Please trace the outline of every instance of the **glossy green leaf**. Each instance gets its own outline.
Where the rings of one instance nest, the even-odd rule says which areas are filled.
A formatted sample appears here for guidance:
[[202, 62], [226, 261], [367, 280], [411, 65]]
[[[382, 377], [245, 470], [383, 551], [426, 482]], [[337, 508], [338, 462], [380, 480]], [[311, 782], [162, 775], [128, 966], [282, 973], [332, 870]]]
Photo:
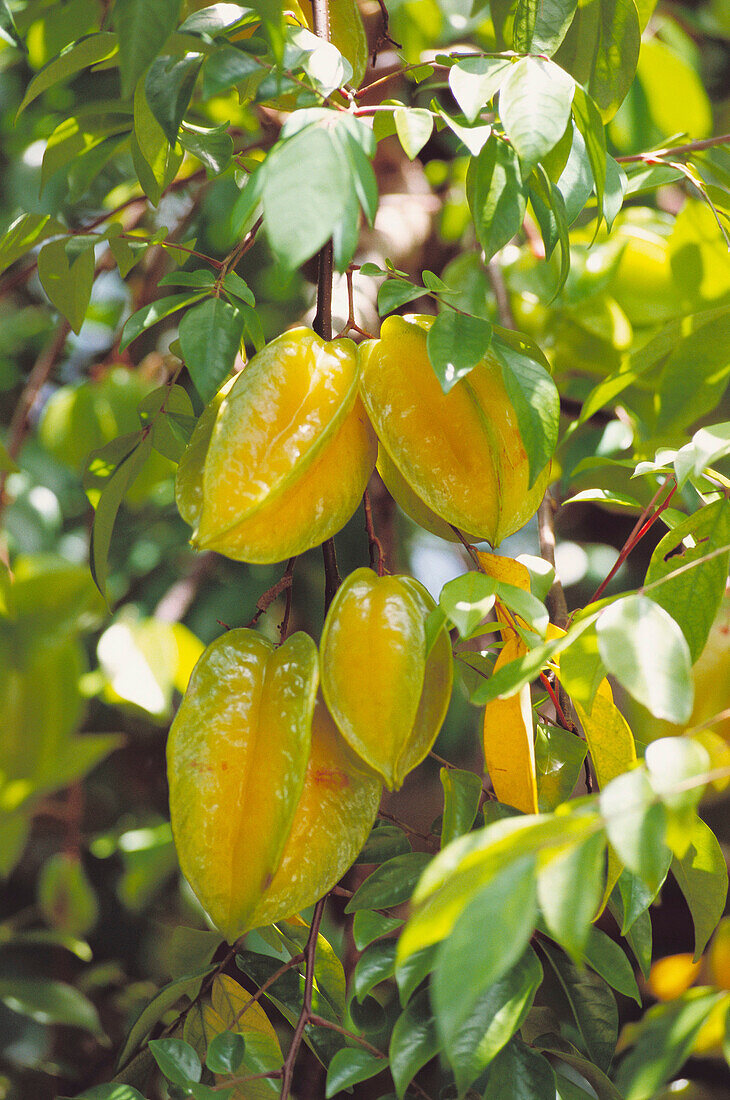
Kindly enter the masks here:
[[246, 1047], [244, 1035], [231, 1031], [225, 1031], [216, 1035], [210, 1042], [206, 1057], [206, 1067], [214, 1073], [225, 1074], [232, 1074], [237, 1072], [243, 1063]]
[[149, 1040], [148, 1046], [159, 1068], [166, 1078], [173, 1084], [184, 1087], [190, 1083], [199, 1081], [202, 1073], [201, 1061], [192, 1047], [185, 1041], [175, 1038]]
[[[346, 199], [353, 186], [346, 159], [341, 154], [330, 133], [320, 126], [307, 126], [290, 138], [279, 142], [269, 154], [262, 169], [264, 176], [263, 201], [266, 233], [272, 248], [282, 263], [289, 269], [297, 268], [325, 244], [341, 221], [346, 210]], [[304, 209], [308, 216], [301, 217]]]
[[655, 792], [644, 770], [637, 768], [615, 778], [601, 792], [600, 803], [609, 840], [622, 862], [653, 890], [657, 889], [666, 873], [669, 859], [665, 842], [667, 823], [666, 809], [657, 801]]
[[449, 88], [469, 123], [474, 123], [482, 110], [499, 90], [511, 67], [511, 62], [505, 58], [470, 57], [461, 59], [449, 69]]
[[68, 321], [73, 331], [78, 334], [82, 326], [90, 300], [95, 268], [93, 242], [81, 251], [71, 261], [67, 252], [65, 239], [57, 239], [44, 245], [38, 256], [38, 275], [42, 285], [51, 302]]
[[204, 403], [208, 402], [234, 367], [236, 356], [240, 353], [244, 323], [242, 312], [222, 298], [211, 297], [186, 312], [179, 326], [179, 338], [184, 361], [194, 385]]
[[519, 162], [512, 147], [502, 140], [492, 135], [471, 163], [467, 184], [467, 196], [477, 237], [488, 261], [520, 231], [526, 210], [527, 193], [522, 181]]
[[139, 78], [162, 49], [170, 35], [176, 28], [180, 10], [180, 0], [158, 0], [152, 5], [142, 0], [115, 0], [113, 15], [114, 26], [119, 39], [119, 62], [121, 73], [122, 93], [125, 97], [131, 94]]
[[109, 568], [108, 558], [112, 534], [117, 515], [123, 499], [132, 483], [148, 459], [152, 448], [152, 438], [148, 436], [134, 447], [119, 463], [107, 481], [97, 503], [91, 535], [90, 552], [90, 567], [93, 578], [102, 595], [106, 598], [106, 587]]
[[247, 304], [253, 308], [256, 304], [254, 295], [250, 288], [243, 278], [235, 272], [229, 272], [224, 276], [223, 283], [223, 287], [229, 295]]
[[48, 979], [36, 979], [8, 977], [0, 977], [0, 1001], [11, 1010], [44, 1025], [59, 1025], [83, 1029], [98, 1037], [104, 1035], [96, 1010], [91, 1002], [76, 988], [68, 984]]
[[443, 1036], [445, 1053], [453, 1070], [458, 1088], [462, 1093], [479, 1076], [520, 1027], [530, 1009], [543, 977], [542, 968], [533, 950], [529, 946], [524, 954], [501, 978], [486, 989], [475, 1005], [471, 1015], [457, 1032]]
[[[651, 598], [668, 612], [681, 628], [689, 647], [692, 663], [697, 660], [704, 646], [724, 592], [730, 558], [730, 550], [709, 560], [700, 562], [695, 568], [670, 579], [651, 590]], [[646, 574], [645, 586], [657, 582], [678, 568], [703, 558], [717, 550], [730, 546], [730, 502], [723, 497], [698, 510], [670, 530], [660, 541], [653, 552]]]
[[641, 996], [632, 967], [625, 953], [619, 945], [596, 926], [591, 926], [584, 950], [585, 962], [594, 970], [615, 990], [634, 1000], [641, 1006]]
[[356, 861], [358, 863], [376, 863], [381, 864], [395, 857], [411, 852], [411, 846], [405, 833], [398, 826], [385, 824], [376, 826], [371, 833]]
[[527, 49], [534, 53], [551, 56], [560, 45], [571, 23], [578, 5], [578, 0], [543, 0], [536, 8], [534, 23], [531, 30], [530, 39]]
[[213, 129], [207, 129], [186, 123], [179, 134], [179, 142], [186, 151], [196, 157], [204, 166], [209, 179], [222, 173], [227, 168], [231, 161], [233, 153], [233, 140], [228, 132], [217, 128]]
[[557, 387], [550, 376], [541, 364], [527, 354], [510, 346], [496, 334], [492, 341], [491, 349], [500, 362], [506, 390], [515, 411], [523, 443], [528, 456], [530, 473], [529, 482], [531, 487], [552, 456], [557, 442], [560, 408]]
[[537, 722], [536, 727], [535, 752], [538, 792], [538, 804], [541, 812], [550, 812], [571, 796], [579, 779], [587, 751], [586, 743], [576, 735], [562, 728]]
[[361, 1003], [369, 992], [379, 983], [386, 980], [394, 975], [396, 946], [395, 940], [387, 940], [380, 942], [376, 942], [366, 949], [357, 961], [352, 976], [352, 993]]
[[[595, 1093], [599, 1100], [623, 1100], [623, 1098], [607, 1075], [589, 1060], [580, 1056], [564, 1048], [568, 1045], [559, 1041], [552, 1047], [547, 1040], [538, 1044], [542, 1050], [549, 1051], [554, 1050], [558, 1061], [556, 1068], [558, 1076], [558, 1089], [560, 1097], [568, 1100], [568, 1095], [565, 1091], [565, 1084], [569, 1081], [561, 1071], [567, 1066], [571, 1067], [587, 1083], [588, 1088], [584, 1089], [577, 1086], [581, 1100], [585, 1097], [589, 1098]], [[570, 1084], [575, 1079], [571, 1075]]]
[[555, 56], [555, 61], [578, 81], [595, 100], [605, 123], [612, 118], [629, 89], [635, 73], [639, 56], [640, 38], [639, 18], [634, 0], [601, 0], [593, 4], [580, 5], [560, 47]]
[[429, 139], [433, 129], [433, 116], [431, 111], [419, 108], [397, 107], [394, 112], [394, 121], [397, 134], [403, 150], [411, 161], [415, 158]]
[[[614, 888], [608, 902], [608, 906], [631, 949], [644, 977], [648, 978], [652, 960], [652, 944], [653, 938], [650, 914], [646, 908], [635, 914], [632, 921], [632, 914], [625, 912], [622, 891], [626, 893], [624, 876], [635, 879], [630, 872], [624, 870], [619, 884]], [[639, 909], [638, 900], [635, 909]], [[632, 898], [627, 898], [630, 905]]]
[[425, 292], [422, 287], [418, 287], [409, 282], [398, 279], [387, 279], [379, 288], [377, 301], [379, 314], [383, 316], [407, 303], [423, 296]]
[[480, 777], [473, 772], [460, 769], [441, 767], [440, 777], [444, 793], [444, 808], [442, 818], [441, 843], [442, 848], [458, 837], [469, 832], [475, 821], [482, 793], [482, 785]]
[[550, 933], [577, 963], [581, 963], [593, 920], [598, 909], [604, 891], [606, 838], [601, 831], [579, 845], [560, 854], [541, 870], [538, 879], [538, 900]]
[[[118, 143], [106, 140], [112, 136], [125, 134], [131, 127], [131, 121], [125, 113], [85, 114], [64, 119], [49, 137], [43, 157], [41, 176], [41, 193], [45, 190], [48, 183], [55, 173], [67, 168], [70, 182], [73, 173], [79, 171], [88, 157], [90, 162], [88, 177], [89, 182], [106, 161], [109, 153], [114, 151]], [[71, 182], [70, 191], [75, 189]]]
[[39, 243], [48, 237], [60, 233], [66, 232], [65, 227], [54, 218], [47, 214], [26, 213], [20, 216], [13, 222], [0, 240], [0, 274]]
[[362, 951], [376, 940], [400, 928], [403, 923], [401, 919], [387, 917], [372, 910], [359, 910], [354, 914], [353, 925], [353, 940], [357, 949]]
[[586, 152], [593, 176], [597, 203], [597, 226], [603, 216], [607, 166], [606, 157], [606, 136], [601, 115], [591, 96], [578, 84], [575, 88], [572, 109], [576, 127], [583, 137]]
[[546, 1058], [526, 1045], [517, 1038], [513, 1038], [496, 1057], [490, 1065], [486, 1087], [481, 1100], [505, 1100], [506, 1096], [513, 1100], [556, 1100], [556, 1082], [554, 1070]]
[[690, 1053], [694, 1040], [723, 993], [698, 988], [689, 990], [675, 1001], [657, 1004], [648, 1010], [634, 1031], [632, 1047], [618, 1066], [615, 1077], [617, 1087], [625, 1100], [649, 1100], [680, 1068]]
[[145, 79], [145, 95], [151, 110], [171, 145], [176, 141], [182, 120], [188, 107], [197, 78], [204, 59], [203, 54], [189, 53], [181, 57], [157, 57], [150, 66]]
[[106, 31], [86, 36], [71, 44], [42, 68], [30, 81], [18, 111], [18, 115], [34, 100], [45, 91], [59, 82], [66, 80], [83, 70], [113, 55], [116, 51], [118, 44], [117, 36], [111, 32]]
[[567, 227], [572, 225], [585, 206], [593, 190], [594, 178], [585, 140], [578, 126], [572, 125], [572, 142], [568, 159], [557, 181], [557, 187], [563, 199]]
[[606, 668], [631, 695], [657, 717], [680, 724], [686, 723], [692, 711], [693, 699], [690, 653], [683, 634], [674, 619], [654, 601], [643, 595], [629, 595], [618, 600], [603, 610], [597, 622], [598, 649]]
[[[235, 85], [241, 83], [256, 74], [262, 80], [265, 73], [258, 58], [233, 46], [220, 43], [214, 52], [207, 56], [203, 70], [202, 97], [206, 100], [223, 93]], [[203, 9], [195, 15], [205, 14], [206, 9]]]
[[525, 57], [516, 62], [501, 87], [499, 99], [499, 113], [507, 135], [519, 157], [524, 172], [528, 173], [562, 138], [570, 116], [574, 84], [564, 71], [547, 59], [536, 57]]
[[728, 889], [728, 877], [726, 861], [719, 843], [711, 829], [700, 818], [696, 818], [692, 827], [688, 847], [681, 859], [673, 858], [671, 869], [686, 900], [693, 919], [695, 934], [695, 960], [699, 959], [724, 910]]
[[120, 342], [120, 350], [124, 350], [127, 346], [143, 332], [161, 320], [182, 309], [199, 301], [204, 297], [205, 293], [201, 291], [200, 293], [186, 294], [177, 294], [158, 299], [147, 306], [143, 307], [130, 316], [125, 324]]
[[440, 1044], [430, 1006], [428, 992], [424, 990], [413, 998], [396, 1022], [391, 1037], [389, 1051], [390, 1067], [399, 1100], [403, 1098], [409, 1084], [417, 1072], [439, 1052]]
[[447, 582], [442, 589], [439, 598], [439, 606], [448, 619], [457, 629], [462, 637], [469, 637], [481, 624], [494, 606], [496, 595], [496, 585], [493, 579], [481, 573], [470, 571]]
[[165, 385], [147, 394], [138, 407], [138, 414], [143, 427], [150, 425], [153, 445], [155, 449], [175, 463], [179, 461], [195, 425], [194, 410], [189, 396], [183, 387], [176, 385]]
[[[432, 998], [439, 1031], [448, 1047], [452, 1046], [471, 1017], [486, 991], [512, 967], [523, 953], [532, 934], [536, 915], [536, 885], [534, 875], [534, 859], [528, 856], [517, 859], [494, 876], [491, 882], [467, 905], [439, 950], [432, 985]], [[489, 929], [489, 935], [484, 935], [484, 929]]]
[[614, 1055], [618, 1033], [618, 1011], [615, 999], [609, 987], [600, 977], [586, 969], [580, 970], [550, 942], [541, 940], [540, 947], [550, 963], [569, 1005], [585, 1053], [603, 1072], [608, 1072]]
[[567, 279], [570, 268], [570, 244], [568, 236], [568, 221], [563, 196], [557, 185], [550, 180], [542, 165], [537, 165], [532, 175], [529, 192], [533, 210], [538, 223], [545, 248], [546, 258], [550, 258], [559, 242], [561, 259], [557, 285], [553, 293], [557, 295], [562, 289]]
[[380, 865], [358, 889], [348, 902], [345, 911], [347, 913], [355, 912], [359, 909], [388, 908], [409, 899], [423, 870], [431, 858], [428, 853], [418, 852], [410, 852], [390, 859]]
[[628, 190], [628, 178], [622, 166], [607, 153], [606, 158], [605, 189], [603, 209], [607, 230], [611, 231], [615, 220], [622, 208], [624, 199]]
[[[712, 410], [719, 401], [727, 386], [730, 375], [730, 359], [726, 353], [730, 336], [730, 315], [724, 313], [708, 323], [690, 327], [685, 317], [682, 321], [682, 339], [678, 340], [664, 366], [658, 384], [659, 397], [658, 401], [657, 430], [680, 429]], [[687, 376], [693, 377], [693, 386], [687, 387]]]
[[647, 910], [657, 895], [660, 887], [656, 883], [656, 879], [663, 879], [668, 871], [671, 860], [671, 853], [666, 852], [663, 859], [658, 864], [654, 882], [650, 885], [628, 868], [624, 868], [619, 878], [617, 886], [621, 898], [623, 909], [623, 919], [620, 926], [622, 935], [626, 933]]
[[341, 1092], [362, 1081], [368, 1080], [380, 1073], [387, 1067], [387, 1062], [384, 1056], [378, 1057], [361, 1048], [343, 1048], [335, 1053], [328, 1067], [325, 1096], [328, 1100]]
[[488, 349], [492, 338], [492, 325], [486, 320], [450, 310], [444, 310], [435, 319], [427, 334], [427, 354], [443, 391], [447, 393], [460, 379], [466, 375], [482, 360]]

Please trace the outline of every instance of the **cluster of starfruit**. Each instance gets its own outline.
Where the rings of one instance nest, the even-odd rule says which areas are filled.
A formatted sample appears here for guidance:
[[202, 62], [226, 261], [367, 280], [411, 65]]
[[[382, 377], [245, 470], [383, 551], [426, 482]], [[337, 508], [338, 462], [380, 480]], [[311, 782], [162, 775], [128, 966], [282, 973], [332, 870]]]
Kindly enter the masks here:
[[171, 820], [182, 871], [214, 923], [231, 942], [248, 930], [283, 919], [317, 900], [339, 880], [361, 850], [376, 817], [383, 783], [395, 789], [430, 750], [444, 720], [452, 689], [452, 661], [449, 639], [443, 627], [428, 650], [424, 623], [434, 603], [419, 583], [404, 576], [378, 577], [369, 569], [359, 569], [346, 579], [329, 609], [319, 650], [307, 634], [295, 633], [277, 649], [252, 629], [233, 629], [209, 646], [198, 662], [169, 735], [168, 752]]
[[546, 486], [549, 471], [544, 470], [530, 488], [528, 459], [497, 360], [490, 353], [446, 394], [442, 392], [427, 355], [427, 335], [432, 317], [390, 317], [383, 323], [381, 337], [356, 347], [348, 338], [327, 342], [303, 326], [280, 335], [256, 355], [236, 378], [226, 383], [202, 414], [178, 468], [177, 501], [181, 515], [194, 529], [192, 545], [255, 564], [282, 561], [317, 545], [339, 531], [355, 512], [376, 463], [392, 495], [416, 522], [443, 537], [454, 538], [453, 528], [495, 546], [534, 515]]

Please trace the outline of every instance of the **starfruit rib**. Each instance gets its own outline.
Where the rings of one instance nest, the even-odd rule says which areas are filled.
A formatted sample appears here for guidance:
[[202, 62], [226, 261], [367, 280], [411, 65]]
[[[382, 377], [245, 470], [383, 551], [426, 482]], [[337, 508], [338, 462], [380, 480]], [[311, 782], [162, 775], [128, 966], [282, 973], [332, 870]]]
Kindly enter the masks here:
[[197, 537], [200, 547], [225, 534], [278, 496], [311, 465], [353, 406], [357, 390], [358, 368], [355, 346], [349, 339], [326, 343], [311, 330], [302, 328], [283, 333], [258, 353], [241, 372], [218, 410], [204, 465], [202, 506]]
[[167, 754], [172, 828], [183, 873], [206, 910], [230, 942], [248, 929], [250, 914], [272, 881], [279, 865], [304, 782], [310, 746], [312, 716], [318, 681], [316, 646], [308, 636], [296, 633], [278, 650], [254, 631], [239, 629], [227, 633], [207, 648], [199, 661], [170, 732]]

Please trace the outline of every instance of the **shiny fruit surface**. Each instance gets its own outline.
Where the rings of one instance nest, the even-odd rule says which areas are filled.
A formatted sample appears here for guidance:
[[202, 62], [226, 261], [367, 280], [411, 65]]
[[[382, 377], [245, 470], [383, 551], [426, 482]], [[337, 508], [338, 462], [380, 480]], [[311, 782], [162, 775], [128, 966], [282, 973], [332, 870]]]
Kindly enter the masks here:
[[445, 395], [442, 391], [427, 355], [427, 332], [434, 318], [413, 315], [388, 317], [383, 323], [380, 339], [363, 343], [359, 350], [362, 367], [360, 386], [363, 401], [384, 451], [414, 494], [440, 519], [495, 545], [526, 523], [536, 511], [548, 481], [547, 467], [529, 489], [529, 465], [513, 408], [506, 393], [498, 360], [490, 353]]
[[424, 759], [433, 744], [446, 715], [452, 688], [452, 661], [449, 637], [442, 628], [430, 653], [426, 653], [425, 619], [435, 604], [417, 581], [405, 576], [378, 577], [371, 569], [361, 568], [352, 573], [341, 586], [328, 612], [320, 648], [323, 692], [329, 709], [349, 746], [393, 789], [399, 788], [408, 772]]

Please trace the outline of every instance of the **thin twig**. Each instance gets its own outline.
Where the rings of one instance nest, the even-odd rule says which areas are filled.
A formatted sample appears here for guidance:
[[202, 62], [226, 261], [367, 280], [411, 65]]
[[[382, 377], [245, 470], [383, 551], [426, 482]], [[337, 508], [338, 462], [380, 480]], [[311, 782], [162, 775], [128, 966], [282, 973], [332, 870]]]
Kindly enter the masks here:
[[[542, 558], [555, 569], [556, 565], [555, 556], [555, 550], [556, 544], [554, 526], [554, 513], [555, 505], [548, 489], [539, 507], [537, 519], [540, 550]], [[546, 599], [546, 603], [553, 623], [562, 629], [566, 629], [568, 622], [568, 607], [561, 579], [556, 571], [554, 580]]]
[[309, 1020], [310, 1024], [335, 1031], [340, 1034], [359, 1043], [372, 1054], [380, 1058], [384, 1059], [384, 1069], [387, 1065], [387, 1056], [361, 1036], [348, 1030], [336, 1023], [318, 1015], [312, 1015]]
[[281, 1100], [288, 1100], [291, 1091], [294, 1067], [306, 1027], [312, 1016], [312, 997], [314, 985], [314, 968], [319, 930], [327, 897], [319, 900], [315, 905], [308, 937], [304, 949], [305, 975], [303, 999], [302, 1007], [287, 1055], [282, 1067], [282, 1083]]
[[[257, 599], [257, 610], [253, 617], [248, 624], [248, 628], [252, 628], [282, 592], [289, 593], [292, 585], [293, 570], [296, 558], [294, 557], [289, 559], [284, 573], [281, 578]], [[285, 612], [285, 623], [288, 623], [289, 611]], [[281, 639], [283, 641], [285, 636], [285, 632]]]
[[632, 163], [641, 162], [650, 163], [659, 161], [668, 156], [675, 157], [730, 143], [730, 134], [725, 134], [710, 138], [691, 142], [675, 147], [636, 154], [616, 157], [617, 163]]
[[377, 571], [378, 577], [383, 577], [385, 572], [385, 557], [382, 545], [376, 533], [373, 520], [372, 507], [368, 490], [366, 489], [363, 496], [363, 501], [365, 516], [365, 522], [366, 532], [368, 536], [369, 544], [370, 563], [372, 568]]

